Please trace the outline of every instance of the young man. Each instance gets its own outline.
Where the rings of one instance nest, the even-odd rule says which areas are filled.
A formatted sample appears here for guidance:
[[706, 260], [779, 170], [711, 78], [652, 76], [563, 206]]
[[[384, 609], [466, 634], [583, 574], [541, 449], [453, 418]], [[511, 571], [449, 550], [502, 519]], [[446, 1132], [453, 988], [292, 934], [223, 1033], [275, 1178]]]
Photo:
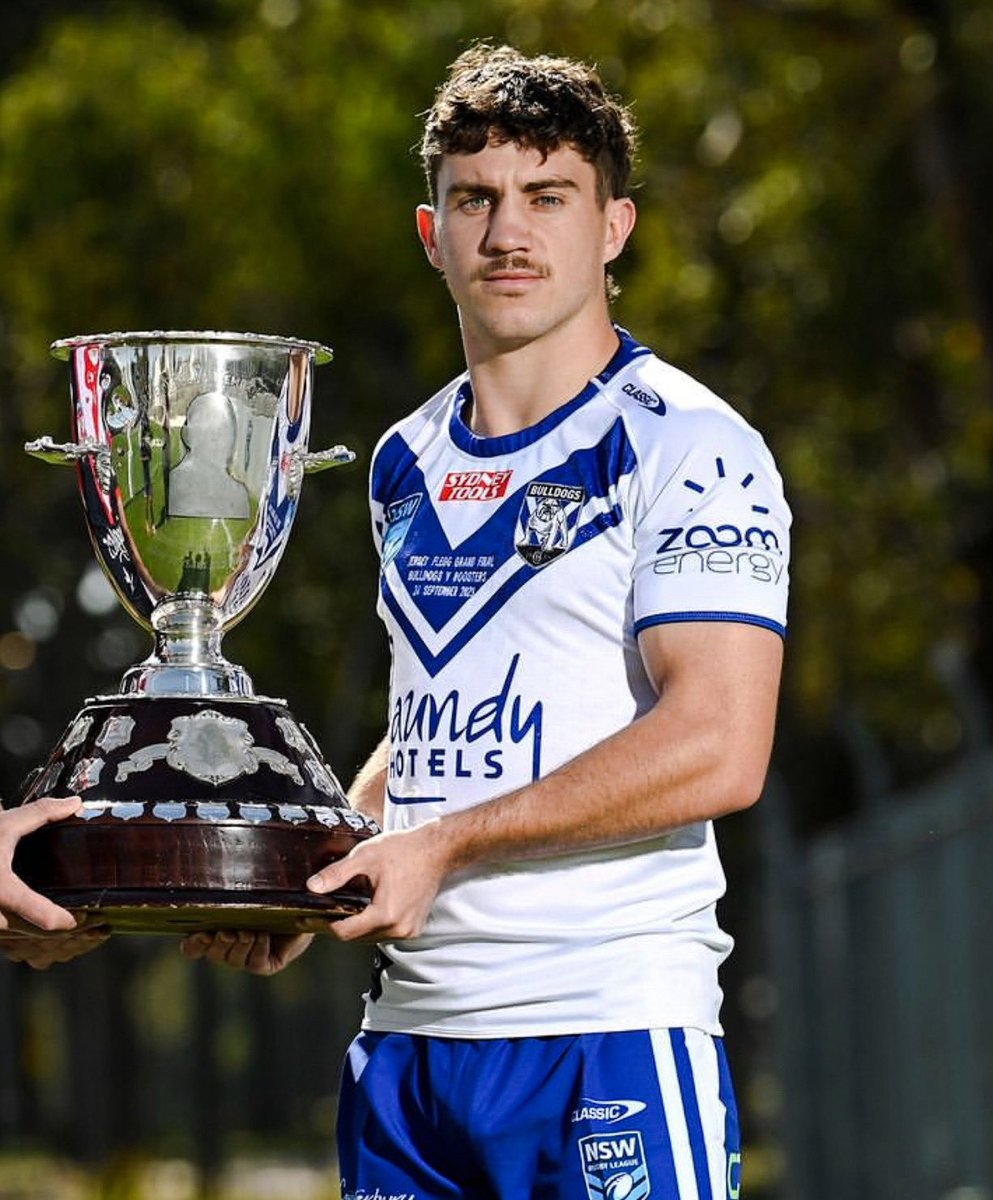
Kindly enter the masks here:
[[[710, 822], [759, 798], [771, 750], [785, 623], [789, 516], [777, 471], [761, 439], [724, 403], [611, 323], [608, 266], [622, 251], [636, 219], [627, 187], [635, 133], [628, 112], [605, 93], [595, 72], [575, 63], [478, 45], [457, 59], [428, 116], [422, 149], [432, 203], [417, 209], [419, 238], [457, 305], [468, 370], [383, 437], [370, 473], [374, 532], [382, 563], [380, 607], [393, 651], [388, 735], [352, 787], [352, 803], [381, 822], [385, 831], [308, 881], [315, 891], [333, 890], [360, 873], [375, 885], [369, 908], [333, 927], [336, 937], [380, 943], [364, 1024], [345, 1065], [339, 1127], [343, 1195], [516, 1200], [737, 1197], [740, 1165], [736, 1111], [720, 1035], [717, 970], [732, 945], [714, 917], [724, 883]], [[305, 939], [192, 939], [186, 951], [266, 974], [287, 964], [306, 943]]]
[[103, 929], [85, 930], [79, 927], [73, 915], [27, 886], [13, 871], [13, 856], [20, 838], [51, 821], [63, 819], [77, 810], [82, 802], [77, 796], [63, 799], [47, 798], [10, 810], [0, 810], [0, 953], [13, 961], [23, 961], [38, 969], [44, 969], [56, 963], [67, 961], [94, 948], [107, 938]]

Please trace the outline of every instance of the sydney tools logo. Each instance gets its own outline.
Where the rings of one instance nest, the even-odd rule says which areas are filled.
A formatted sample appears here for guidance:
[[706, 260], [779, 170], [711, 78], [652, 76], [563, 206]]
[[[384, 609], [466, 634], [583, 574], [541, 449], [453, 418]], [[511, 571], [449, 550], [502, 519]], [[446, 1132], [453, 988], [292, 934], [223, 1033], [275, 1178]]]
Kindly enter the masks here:
[[505, 497], [513, 473], [511, 469], [490, 471], [474, 470], [447, 473], [439, 497], [439, 501], [487, 501]]

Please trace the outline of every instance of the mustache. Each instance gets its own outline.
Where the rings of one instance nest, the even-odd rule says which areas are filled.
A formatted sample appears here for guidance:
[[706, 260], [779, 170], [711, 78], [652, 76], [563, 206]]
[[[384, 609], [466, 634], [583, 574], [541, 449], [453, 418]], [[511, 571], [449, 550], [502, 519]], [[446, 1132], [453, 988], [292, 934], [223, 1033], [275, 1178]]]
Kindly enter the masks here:
[[474, 280], [483, 281], [506, 271], [526, 271], [543, 279], [551, 274], [548, 266], [521, 255], [508, 255], [489, 261], [477, 270], [474, 275]]

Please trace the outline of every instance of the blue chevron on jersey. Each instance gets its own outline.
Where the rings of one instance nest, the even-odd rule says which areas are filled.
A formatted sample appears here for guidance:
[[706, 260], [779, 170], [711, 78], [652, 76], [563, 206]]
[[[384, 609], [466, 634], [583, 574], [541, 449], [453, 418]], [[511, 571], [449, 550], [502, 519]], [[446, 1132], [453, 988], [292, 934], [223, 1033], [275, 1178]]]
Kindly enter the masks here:
[[[381, 579], [381, 597], [388, 610], [397, 622], [425, 670], [432, 676], [438, 674], [478, 634], [483, 631], [507, 601], [517, 593], [535, 574], [530, 565], [520, 566], [497, 588], [491, 592], [485, 604], [472, 614], [449, 640], [442, 642], [439, 650], [434, 653], [411, 617], [410, 611], [394, 593], [385, 579]], [[575, 533], [574, 545], [582, 545], [603, 532], [618, 525], [621, 519], [621, 507], [615, 506], [609, 510], [598, 513]]]
[[[536, 571], [571, 546], [584, 544], [619, 521], [616, 498], [619, 482], [635, 468], [635, 457], [622, 421], [615, 419], [595, 444], [572, 454], [498, 503], [489, 517], [461, 542], [449, 541], [428, 481], [412, 455], [402, 455], [392, 446], [393, 471], [379, 475], [378, 492], [384, 515], [381, 596], [403, 628], [427, 669], [434, 673], [478, 633], [506, 601], [531, 579]], [[544, 491], [546, 501], [556, 492], [562, 534], [554, 547], [542, 549], [534, 516]]]

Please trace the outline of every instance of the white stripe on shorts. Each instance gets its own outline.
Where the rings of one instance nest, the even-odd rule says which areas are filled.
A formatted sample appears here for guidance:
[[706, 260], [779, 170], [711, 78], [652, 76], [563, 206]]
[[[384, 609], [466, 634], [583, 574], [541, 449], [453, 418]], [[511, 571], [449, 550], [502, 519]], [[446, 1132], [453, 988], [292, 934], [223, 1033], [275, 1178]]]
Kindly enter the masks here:
[[[727, 1168], [725, 1138], [726, 1108], [721, 1099], [717, 1052], [713, 1039], [701, 1030], [687, 1029], [683, 1031], [693, 1077], [693, 1083], [703, 1134], [712, 1200], [727, 1200]], [[689, 1128], [669, 1029], [650, 1030], [651, 1041], [673, 1155], [680, 1200], [702, 1200], [692, 1153]]]

